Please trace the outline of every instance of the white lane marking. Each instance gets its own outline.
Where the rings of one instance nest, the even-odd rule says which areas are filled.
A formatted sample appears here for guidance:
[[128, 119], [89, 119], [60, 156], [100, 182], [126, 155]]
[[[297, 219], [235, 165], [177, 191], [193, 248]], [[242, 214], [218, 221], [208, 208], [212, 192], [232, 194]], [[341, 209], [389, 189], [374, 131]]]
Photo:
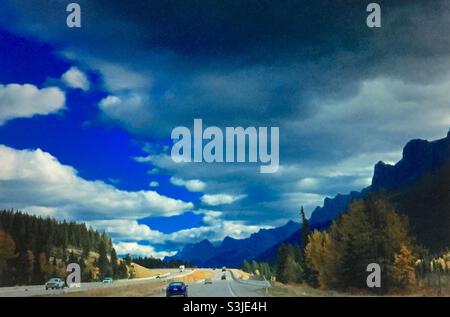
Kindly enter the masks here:
[[230, 284], [230, 280], [228, 280], [227, 283], [228, 288], [233, 298], [234, 297], [238, 297], [234, 292], [231, 287]]

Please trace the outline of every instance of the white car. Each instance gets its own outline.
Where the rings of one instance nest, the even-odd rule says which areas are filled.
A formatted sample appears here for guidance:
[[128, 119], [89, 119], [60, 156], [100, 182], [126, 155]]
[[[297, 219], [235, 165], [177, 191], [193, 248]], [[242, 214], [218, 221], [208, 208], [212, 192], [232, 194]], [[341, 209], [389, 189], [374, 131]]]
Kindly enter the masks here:
[[102, 283], [109, 284], [111, 284], [113, 281], [114, 280], [110, 277], [105, 277], [102, 281]]
[[59, 278], [51, 278], [46, 282], [45, 287], [46, 290], [51, 289], [63, 289], [65, 286], [65, 281]]

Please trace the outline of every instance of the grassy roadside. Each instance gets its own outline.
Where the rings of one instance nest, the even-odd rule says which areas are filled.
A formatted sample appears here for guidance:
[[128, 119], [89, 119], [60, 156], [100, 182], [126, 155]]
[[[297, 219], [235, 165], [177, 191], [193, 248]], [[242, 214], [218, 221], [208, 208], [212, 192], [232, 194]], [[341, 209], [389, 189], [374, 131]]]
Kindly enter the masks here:
[[237, 269], [231, 269], [232, 272], [234, 276], [238, 279], [244, 280], [248, 280], [250, 278], [250, 274], [241, 270]]
[[175, 280], [173, 281], [181, 281], [187, 283], [191, 283], [203, 280], [208, 278], [212, 278], [214, 275], [214, 273], [209, 271], [203, 270], [194, 270], [193, 272], [185, 276], [173, 279]]
[[301, 284], [288, 284], [288, 285], [277, 282], [275, 282], [269, 290], [270, 296], [279, 297], [362, 297], [373, 296], [396, 297], [406, 297], [410, 296], [417, 297], [430, 297], [443, 296], [448, 297], [450, 296], [450, 292], [437, 292], [436, 290], [426, 289], [418, 289], [410, 291], [398, 290], [385, 294], [378, 295], [373, 293], [361, 291], [362, 290], [351, 292], [341, 292], [330, 290], [324, 290], [313, 288], [307, 285]]
[[149, 269], [139, 265], [135, 263], [133, 263], [134, 269], [136, 274], [136, 278], [144, 278], [155, 277], [158, 275], [163, 275], [169, 272], [173, 272], [175, 270], [173, 269]]
[[75, 292], [69, 292], [63, 295], [63, 297], [144, 297], [153, 295], [161, 293], [161, 289], [165, 286], [165, 282], [153, 282], [151, 283], [146, 283], [113, 287], [99, 288], [90, 290]]

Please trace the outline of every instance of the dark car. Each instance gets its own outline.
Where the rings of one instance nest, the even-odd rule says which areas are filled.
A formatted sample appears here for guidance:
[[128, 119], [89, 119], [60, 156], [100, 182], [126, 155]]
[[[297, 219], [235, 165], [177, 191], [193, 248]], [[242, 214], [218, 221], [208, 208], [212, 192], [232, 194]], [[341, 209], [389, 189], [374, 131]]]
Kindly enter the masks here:
[[226, 280], [226, 276], [224, 273], [221, 277], [221, 280]]
[[187, 297], [187, 285], [183, 282], [173, 282], [169, 284], [166, 289], [166, 295], [167, 297], [178, 296], [182, 296]]

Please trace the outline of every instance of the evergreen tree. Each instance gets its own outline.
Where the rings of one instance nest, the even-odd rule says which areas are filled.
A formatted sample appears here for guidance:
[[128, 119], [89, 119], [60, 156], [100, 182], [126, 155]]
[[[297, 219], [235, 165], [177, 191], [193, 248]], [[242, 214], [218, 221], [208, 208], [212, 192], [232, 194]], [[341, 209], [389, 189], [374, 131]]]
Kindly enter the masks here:
[[282, 244], [279, 249], [276, 268], [276, 279], [282, 283], [298, 282], [301, 275], [301, 268], [299, 264], [295, 260], [295, 256], [294, 249], [286, 244]]
[[250, 264], [247, 260], [244, 260], [243, 262], [242, 269], [243, 271], [248, 273], [252, 273], [252, 268]]
[[254, 260], [253, 260], [251, 265], [251, 269], [253, 274], [258, 275], [260, 273], [259, 270], [259, 264]]
[[5, 283], [3, 282], [10, 278], [9, 277], [8, 262], [16, 256], [15, 254], [16, 246], [14, 241], [10, 235], [6, 232], [4, 230], [0, 230], [0, 285]]
[[119, 278], [119, 265], [118, 260], [119, 262], [115, 249], [113, 248], [111, 248], [111, 260], [112, 274], [114, 279]]
[[110, 277], [112, 274], [111, 264], [110, 263], [107, 256], [107, 247], [106, 242], [102, 239], [100, 242], [99, 248], [99, 252], [98, 265], [100, 273], [100, 278], [102, 279], [106, 277]]

